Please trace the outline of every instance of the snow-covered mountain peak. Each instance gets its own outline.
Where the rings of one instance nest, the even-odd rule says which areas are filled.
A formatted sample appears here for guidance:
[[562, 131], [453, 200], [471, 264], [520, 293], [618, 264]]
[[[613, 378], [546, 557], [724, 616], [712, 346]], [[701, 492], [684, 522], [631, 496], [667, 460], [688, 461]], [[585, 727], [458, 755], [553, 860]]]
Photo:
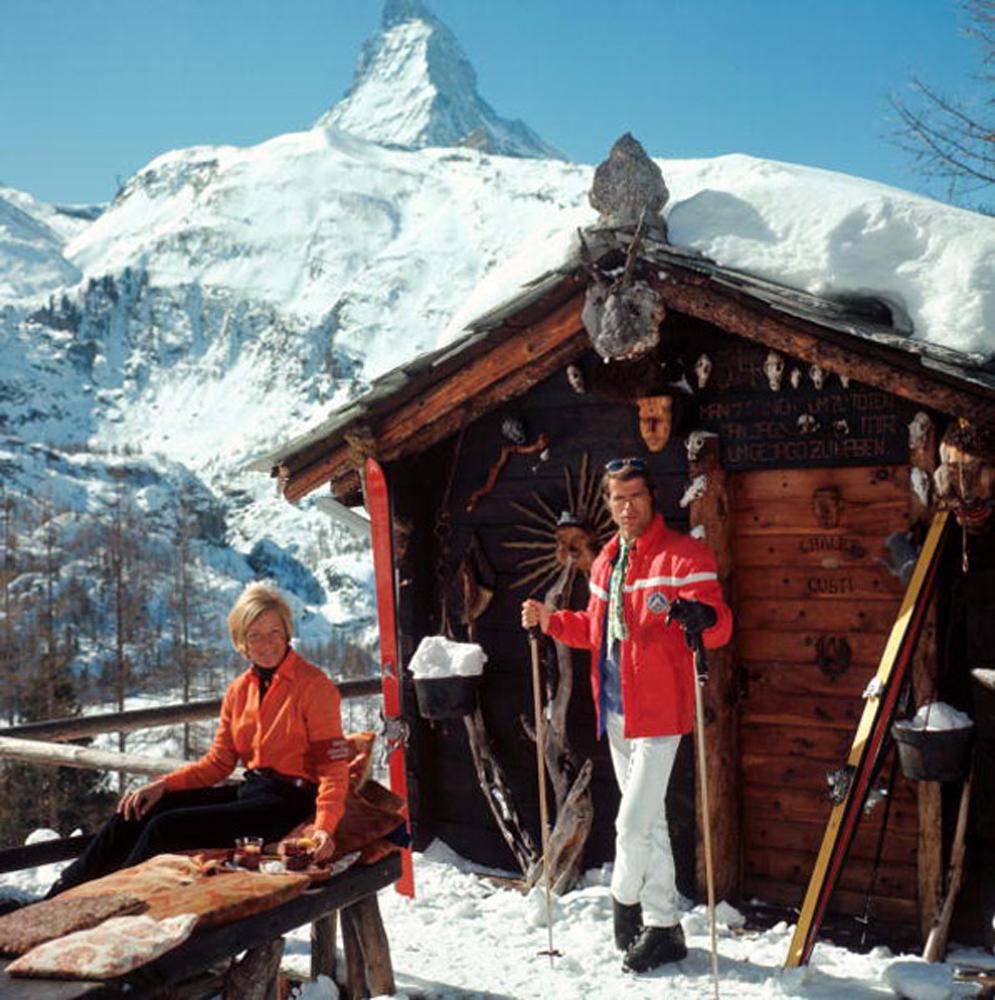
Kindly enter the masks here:
[[563, 155], [520, 121], [501, 118], [478, 94], [476, 74], [454, 34], [418, 0], [386, 0], [380, 31], [364, 44], [350, 89], [342, 100], [316, 122], [316, 127], [333, 126], [374, 141], [409, 148], [439, 147], [467, 145], [490, 153], [522, 157], [563, 159]]

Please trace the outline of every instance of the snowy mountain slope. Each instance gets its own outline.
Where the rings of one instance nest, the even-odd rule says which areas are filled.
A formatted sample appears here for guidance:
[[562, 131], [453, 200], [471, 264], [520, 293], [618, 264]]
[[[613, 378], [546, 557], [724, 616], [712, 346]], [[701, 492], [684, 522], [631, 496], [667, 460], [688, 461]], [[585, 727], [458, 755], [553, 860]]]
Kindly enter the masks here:
[[487, 152], [513, 156], [563, 159], [562, 154], [522, 122], [503, 119], [478, 95], [476, 74], [454, 35], [417, 0], [386, 0], [380, 32], [364, 44], [351, 87], [342, 100], [316, 122], [318, 127], [331, 126], [371, 140], [410, 148], [468, 146]]
[[[389, 0], [382, 32], [368, 45], [351, 95], [311, 130], [279, 136], [250, 148], [200, 146], [159, 156], [129, 180], [102, 214], [45, 206], [26, 195], [0, 188], [0, 433], [52, 447], [138, 450], [137, 464], [173, 463], [188, 470], [225, 510], [225, 542], [243, 557], [257, 552], [251, 573], [280, 572], [301, 591], [303, 615], [320, 633], [321, 619], [369, 635], [369, 567], [354, 538], [311, 507], [288, 509], [265, 478], [243, 472], [248, 460], [291, 438], [358, 394], [370, 379], [461, 331], [470, 320], [576, 250], [575, 228], [596, 221], [586, 199], [593, 168], [557, 160], [492, 155], [474, 148], [431, 148], [429, 142], [460, 142], [463, 123], [431, 140], [417, 135], [442, 121], [437, 108], [477, 102], [470, 65], [446, 29], [413, 0]], [[666, 210], [672, 239], [728, 265], [823, 295], [873, 295], [888, 302], [913, 336], [984, 356], [992, 355], [995, 326], [995, 221], [878, 184], [810, 168], [736, 155], [704, 160], [659, 160], [673, 196]], [[425, 103], [418, 130], [380, 114], [386, 108], [415, 107], [411, 88], [446, 100]], [[26, 496], [34, 486], [12, 461], [6, 486]], [[315, 584], [326, 589], [324, 604], [314, 605]], [[364, 133], [365, 120], [380, 142], [341, 129]]]
[[63, 215], [51, 206], [38, 202], [29, 195], [10, 188], [0, 187], [0, 305], [31, 299], [79, 281], [79, 271], [62, 255], [66, 239], [85, 228], [89, 220]]

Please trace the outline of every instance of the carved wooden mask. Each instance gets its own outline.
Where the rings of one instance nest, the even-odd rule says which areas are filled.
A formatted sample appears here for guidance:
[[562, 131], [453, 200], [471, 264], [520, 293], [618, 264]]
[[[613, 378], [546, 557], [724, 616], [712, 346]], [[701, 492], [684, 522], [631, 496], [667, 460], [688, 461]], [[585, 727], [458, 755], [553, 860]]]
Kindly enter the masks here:
[[577, 570], [585, 574], [589, 574], [590, 568], [598, 547], [595, 532], [586, 525], [568, 524], [557, 526], [555, 532], [556, 545], [555, 558], [559, 566], [565, 566], [569, 558]]
[[670, 436], [672, 425], [672, 396], [653, 396], [636, 399], [639, 410], [639, 428], [641, 436], [650, 452], [660, 452], [666, 445]]
[[986, 430], [980, 430], [964, 421], [957, 421], [945, 434], [939, 450], [941, 463], [934, 475], [937, 497], [942, 505], [952, 509], [959, 524], [968, 532], [979, 532], [988, 528], [995, 500], [995, 437]]

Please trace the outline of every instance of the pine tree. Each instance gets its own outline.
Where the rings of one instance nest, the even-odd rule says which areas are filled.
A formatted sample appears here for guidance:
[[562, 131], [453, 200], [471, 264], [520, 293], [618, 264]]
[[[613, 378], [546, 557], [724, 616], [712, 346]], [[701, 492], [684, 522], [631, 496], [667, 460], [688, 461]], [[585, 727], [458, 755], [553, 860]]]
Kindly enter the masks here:
[[[61, 566], [72, 557], [62, 547], [58, 529], [59, 519], [50, 500], [39, 503], [41, 551], [32, 559], [32, 569], [41, 577], [39, 585], [28, 592], [18, 603], [18, 613], [9, 615], [11, 641], [18, 654], [15, 668], [20, 680], [14, 722], [31, 722], [79, 715], [78, 683], [71, 667], [78, 648], [74, 629], [67, 621]], [[100, 773], [80, 769], [8, 762], [0, 764], [0, 800], [5, 804], [0, 813], [0, 844], [19, 844], [27, 833], [40, 826], [47, 826], [66, 834], [80, 826], [92, 829], [104, 816], [111, 800]]]

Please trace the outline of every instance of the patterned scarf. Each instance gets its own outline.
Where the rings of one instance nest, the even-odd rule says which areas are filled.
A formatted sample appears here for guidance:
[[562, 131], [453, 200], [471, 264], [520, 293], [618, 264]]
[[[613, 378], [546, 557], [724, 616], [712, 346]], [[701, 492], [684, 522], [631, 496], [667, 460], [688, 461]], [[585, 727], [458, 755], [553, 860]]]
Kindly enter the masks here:
[[619, 555], [613, 568], [609, 584], [608, 636], [609, 648], [613, 640], [623, 641], [628, 638], [628, 631], [624, 616], [623, 592], [632, 541], [620, 539], [620, 548]]

